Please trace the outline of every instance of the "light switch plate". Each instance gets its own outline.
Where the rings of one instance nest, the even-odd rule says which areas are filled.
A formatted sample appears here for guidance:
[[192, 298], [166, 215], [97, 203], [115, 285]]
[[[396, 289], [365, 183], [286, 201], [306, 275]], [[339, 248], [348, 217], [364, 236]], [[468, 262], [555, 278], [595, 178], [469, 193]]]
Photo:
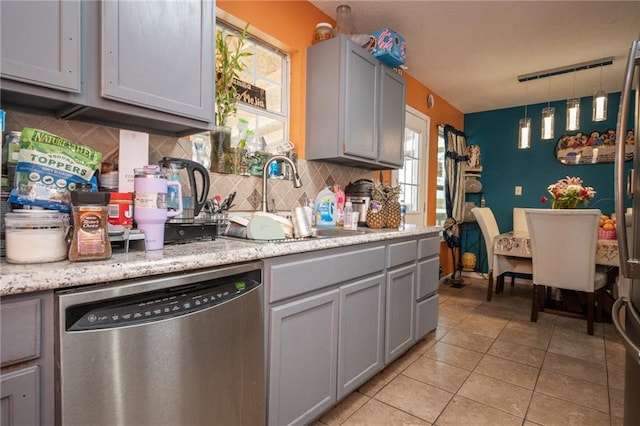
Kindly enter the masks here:
[[521, 196], [522, 194], [522, 186], [515, 186], [515, 195], [517, 196]]

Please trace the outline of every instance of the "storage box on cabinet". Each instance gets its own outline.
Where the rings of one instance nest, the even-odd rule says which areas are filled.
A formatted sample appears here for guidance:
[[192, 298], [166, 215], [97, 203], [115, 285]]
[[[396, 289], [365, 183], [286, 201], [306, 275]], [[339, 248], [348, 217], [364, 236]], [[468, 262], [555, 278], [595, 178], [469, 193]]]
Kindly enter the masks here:
[[7, 417], [3, 416], [3, 425], [42, 424], [54, 424], [54, 371], [53, 292], [39, 292], [28, 294], [3, 297], [0, 304], [1, 352], [2, 366], [0, 380], [2, 410], [6, 413], [11, 413]]

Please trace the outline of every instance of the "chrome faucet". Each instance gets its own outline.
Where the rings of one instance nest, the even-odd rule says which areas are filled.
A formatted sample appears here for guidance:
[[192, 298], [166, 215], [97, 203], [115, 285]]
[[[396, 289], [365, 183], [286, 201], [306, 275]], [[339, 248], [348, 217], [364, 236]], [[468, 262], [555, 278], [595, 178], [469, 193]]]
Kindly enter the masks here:
[[272, 157], [265, 163], [262, 176], [262, 195], [261, 208], [263, 212], [268, 212], [267, 197], [267, 188], [268, 172], [269, 166], [272, 162], [277, 161], [282, 161], [289, 164], [292, 170], [294, 182], [293, 183], [294, 188], [300, 188], [302, 185], [297, 168], [294, 162], [289, 158], [285, 156], [281, 155], [277, 155]]

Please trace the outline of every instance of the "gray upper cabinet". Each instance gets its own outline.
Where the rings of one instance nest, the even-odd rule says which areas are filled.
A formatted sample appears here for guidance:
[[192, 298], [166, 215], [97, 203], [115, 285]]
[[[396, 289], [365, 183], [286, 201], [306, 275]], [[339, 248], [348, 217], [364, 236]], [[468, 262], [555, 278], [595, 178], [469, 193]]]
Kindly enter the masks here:
[[306, 159], [334, 162], [357, 167], [372, 169], [390, 169], [402, 167], [403, 162], [403, 144], [405, 101], [405, 82], [403, 77], [382, 63], [368, 52], [345, 36], [340, 36], [308, 47], [307, 57]]
[[405, 82], [403, 77], [391, 69], [385, 66], [379, 66], [380, 75], [379, 80], [380, 84], [378, 109], [379, 119], [379, 161], [388, 165], [402, 167], [404, 160], [404, 149], [403, 138], [405, 126]]
[[[64, 1], [4, 1], [0, 3], [2, 18], [2, 101], [4, 108], [15, 108], [55, 116], [59, 118], [80, 120], [152, 133], [178, 136], [212, 129], [214, 122], [214, 72], [215, 2], [209, 0], [143, 1]], [[32, 26], [25, 33], [24, 22], [34, 21], [34, 15], [48, 25]]]
[[213, 93], [213, 67], [214, 57], [212, 53], [213, 37], [202, 37], [212, 33], [213, 20], [210, 1], [182, 1], [162, 2], [161, 7], [141, 1], [106, 1], [102, 3], [102, 93], [103, 97], [210, 122], [213, 116], [213, 104], [211, 96], [203, 96], [203, 93]]
[[79, 1], [31, 1], [2, 1], [0, 6], [1, 26], [1, 50], [2, 56], [0, 64], [1, 77], [65, 91], [78, 93], [81, 89], [81, 6]]

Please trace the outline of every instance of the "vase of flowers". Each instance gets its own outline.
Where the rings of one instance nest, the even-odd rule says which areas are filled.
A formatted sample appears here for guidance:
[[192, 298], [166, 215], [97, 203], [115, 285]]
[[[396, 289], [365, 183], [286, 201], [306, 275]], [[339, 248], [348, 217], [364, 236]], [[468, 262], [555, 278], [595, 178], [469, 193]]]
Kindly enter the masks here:
[[[558, 180], [555, 184], [549, 185], [547, 189], [551, 197], [551, 209], [566, 209], [577, 208], [581, 206], [587, 206], [589, 202], [595, 195], [596, 191], [591, 186], [584, 186], [581, 178], [577, 177], [568, 177]], [[544, 196], [540, 199], [544, 203], [548, 200]]]

